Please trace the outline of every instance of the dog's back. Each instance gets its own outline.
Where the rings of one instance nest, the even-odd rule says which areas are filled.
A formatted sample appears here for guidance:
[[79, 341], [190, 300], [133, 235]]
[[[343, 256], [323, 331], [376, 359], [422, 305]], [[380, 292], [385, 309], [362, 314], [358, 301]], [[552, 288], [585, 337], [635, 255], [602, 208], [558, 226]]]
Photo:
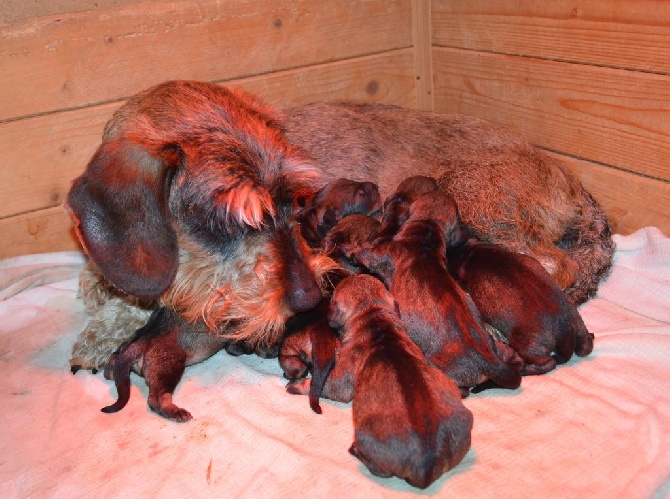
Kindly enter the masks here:
[[576, 177], [559, 161], [520, 138], [477, 118], [459, 115], [425, 112], [386, 105], [341, 103], [317, 103], [290, 110], [285, 114], [288, 139], [307, 151], [322, 168], [325, 182], [340, 177], [376, 182], [384, 199], [411, 173], [435, 177], [442, 189], [452, 195], [458, 204], [464, 221], [479, 239], [500, 244], [535, 256], [559, 282], [574, 303], [581, 303], [594, 294], [600, 279], [609, 270], [614, 247], [606, 216]]

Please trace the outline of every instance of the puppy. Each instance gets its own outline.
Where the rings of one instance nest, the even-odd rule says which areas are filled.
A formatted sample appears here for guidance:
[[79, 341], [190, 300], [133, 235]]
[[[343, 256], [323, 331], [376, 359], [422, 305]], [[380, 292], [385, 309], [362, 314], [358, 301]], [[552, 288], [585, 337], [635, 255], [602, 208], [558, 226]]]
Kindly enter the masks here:
[[311, 382], [305, 391], [309, 396], [310, 407], [318, 414], [322, 413], [319, 401], [320, 392], [334, 364], [336, 351], [340, 349], [342, 343], [328, 323], [327, 314], [330, 299], [324, 299], [321, 305], [312, 311], [297, 315], [288, 321], [286, 332], [279, 349], [279, 363], [285, 378], [289, 380], [287, 387], [287, 393], [303, 393], [302, 389], [297, 390], [295, 385], [305, 379], [310, 371], [312, 374]]
[[[341, 337], [341, 346], [337, 352], [333, 369], [322, 388], [322, 396], [345, 402], [353, 400], [352, 408], [355, 437], [349, 451], [360, 460], [373, 474], [384, 477], [396, 475], [415, 487], [426, 488], [445, 472], [458, 464], [470, 447], [473, 418], [471, 413], [462, 403], [456, 385], [439, 370], [429, 365], [416, 345], [410, 340], [396, 311], [394, 300], [380, 281], [369, 275], [354, 275], [346, 278], [336, 287], [332, 297], [328, 318], [330, 325], [338, 330]], [[294, 385], [296, 393], [309, 384], [309, 379]]]
[[418, 111], [388, 105], [340, 102], [336, 103], [315, 103], [288, 111], [285, 122], [288, 139], [305, 150], [313, 157], [327, 179], [346, 178], [371, 181], [378, 185], [384, 200], [408, 174], [431, 176], [437, 180], [440, 187], [454, 198], [459, 207], [463, 222], [472, 228], [476, 239], [498, 244], [517, 252], [529, 254], [539, 260], [575, 304], [582, 303], [595, 294], [598, 283], [608, 272], [614, 248], [606, 215], [567, 167], [556, 159], [516, 136], [474, 117]]
[[433, 191], [419, 196], [411, 205], [409, 217], [392, 240], [367, 248], [353, 249], [353, 257], [382, 279], [397, 302], [401, 316], [411, 338], [419, 347], [431, 364], [443, 370], [459, 387], [463, 396], [467, 396], [470, 388], [489, 380], [502, 387], [514, 389], [520, 385], [522, 361], [512, 349], [500, 342], [495, 342], [485, 331], [480, 315], [471, 299], [448, 273], [446, 260], [447, 234], [457, 231], [459, 226], [457, 208], [452, 198], [440, 191]]
[[406, 178], [400, 183], [393, 195], [387, 198], [384, 202], [381, 223], [377, 236], [380, 240], [392, 238], [397, 233], [401, 226], [409, 216], [409, 209], [413, 201], [423, 194], [439, 190], [439, 186], [434, 178], [427, 176], [417, 175]]
[[164, 418], [179, 422], [185, 422], [192, 419], [191, 413], [173, 403], [172, 398], [175, 389], [183, 374], [185, 367], [203, 361], [216, 353], [228, 342], [225, 338], [199, 330], [199, 326], [184, 323], [170, 310], [164, 307], [160, 307], [154, 310], [146, 324], [136, 332], [132, 340], [113, 354], [109, 361], [105, 366], [105, 377], [114, 380], [118, 394], [118, 400], [113, 404], [102, 409], [106, 413], [114, 413], [126, 406], [130, 396], [130, 371], [134, 370], [144, 376], [149, 389], [148, 402], [149, 408]]
[[557, 363], [567, 362], [575, 352], [580, 356], [585, 356], [592, 352], [594, 335], [588, 332], [580, 315], [545, 269], [531, 256], [514, 253], [499, 246], [471, 240], [466, 244], [448, 251], [448, 268], [459, 284], [470, 296], [480, 312], [484, 321], [490, 324], [504, 335], [508, 343], [524, 360], [523, 374], [543, 374], [555, 368]]
[[360, 246], [376, 239], [381, 226], [380, 222], [376, 219], [370, 216], [359, 214], [355, 214], [342, 218], [326, 235], [322, 243], [322, 251], [345, 269], [352, 273], [360, 273], [363, 268], [351, 259], [347, 257], [347, 248]]
[[332, 228], [344, 217], [358, 213], [369, 215], [381, 208], [381, 200], [378, 187], [371, 182], [358, 182], [343, 178], [340, 178], [320, 189], [310, 200], [306, 201], [296, 218], [301, 227], [302, 234], [306, 241], [313, 247], [318, 247], [328, 231]]

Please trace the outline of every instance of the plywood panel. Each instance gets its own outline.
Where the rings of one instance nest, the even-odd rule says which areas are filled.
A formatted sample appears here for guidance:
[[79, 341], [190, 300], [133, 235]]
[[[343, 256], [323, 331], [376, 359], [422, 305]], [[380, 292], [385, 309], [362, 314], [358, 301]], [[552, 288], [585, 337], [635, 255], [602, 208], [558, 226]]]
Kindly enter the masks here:
[[432, 4], [433, 43], [442, 46], [529, 56], [664, 73], [670, 73], [670, 2], [651, 0], [556, 0], [541, 2], [505, 2], [497, 0], [480, 0], [458, 1], [436, 0]]
[[532, 142], [549, 149], [660, 179], [670, 180], [670, 80], [667, 76], [606, 68], [456, 49], [433, 48], [433, 61], [436, 110], [476, 115], [498, 123], [525, 136]]
[[586, 161], [555, 154], [553, 154], [578, 175], [584, 186], [596, 199], [608, 215], [614, 231], [621, 234], [629, 234], [643, 227], [652, 226], [660, 228], [666, 235], [670, 236], [670, 183], [649, 178]]
[[[3, 166], [0, 172], [0, 200], [0, 218], [58, 205], [65, 197], [73, 179], [82, 172], [99, 143], [104, 125], [121, 103], [112, 103], [103, 105], [62, 112], [0, 124], [0, 155], [3, 159]], [[262, 76], [233, 81], [229, 84], [240, 86], [264, 96], [265, 100], [279, 107], [286, 107], [322, 100], [349, 99], [387, 102], [412, 107], [416, 104], [413, 74], [413, 56], [411, 48], [390, 53], [270, 74]]]
[[304, 0], [261, 2], [254, 0], [205, 0], [167, 1], [163, 0], [109, 9], [43, 17], [4, 26], [0, 33], [0, 86], [3, 90], [0, 120], [121, 99], [164, 79], [226, 80], [409, 47], [412, 43], [410, 1], [368, 0]]

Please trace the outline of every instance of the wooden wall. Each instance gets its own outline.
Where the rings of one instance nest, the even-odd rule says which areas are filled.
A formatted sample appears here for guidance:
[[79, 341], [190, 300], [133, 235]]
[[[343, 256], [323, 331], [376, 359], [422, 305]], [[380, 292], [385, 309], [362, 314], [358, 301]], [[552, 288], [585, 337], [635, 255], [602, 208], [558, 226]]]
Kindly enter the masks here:
[[646, 225], [656, 225], [670, 236], [670, 2], [647, 0], [554, 0], [550, 1], [432, 0], [432, 55], [435, 110], [478, 115], [518, 132], [536, 144], [558, 155], [572, 167], [608, 213], [617, 232], [628, 233]]
[[628, 0], [528, 2], [409, 0], [193, 0], [182, 1], [100, 0], [66, 0], [38, 3], [11, 0], [0, 5], [0, 170], [0, 257], [77, 248], [62, 203], [73, 178], [80, 174], [98, 144], [104, 124], [128, 96], [166, 79], [195, 79], [246, 87], [279, 106], [345, 98], [386, 102], [424, 109], [461, 112], [482, 116], [523, 134], [535, 143], [565, 158], [612, 216], [618, 232], [629, 232], [645, 225], [657, 225], [670, 234], [668, 217], [670, 148], [668, 114], [670, 59], [670, 6], [665, 2]]

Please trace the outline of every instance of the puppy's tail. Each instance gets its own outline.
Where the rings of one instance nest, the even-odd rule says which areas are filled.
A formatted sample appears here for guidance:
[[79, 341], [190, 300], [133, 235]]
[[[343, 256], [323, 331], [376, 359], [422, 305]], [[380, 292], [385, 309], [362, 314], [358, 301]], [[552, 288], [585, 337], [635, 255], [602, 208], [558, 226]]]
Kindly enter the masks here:
[[138, 359], [140, 359], [143, 352], [143, 346], [141, 342], [136, 341], [129, 344], [118, 353], [113, 370], [113, 377], [117, 390], [118, 397], [116, 402], [109, 406], [104, 407], [100, 410], [105, 413], [114, 413], [119, 411], [125, 407], [129, 400], [130, 396], [130, 374], [132, 367]]
[[606, 215], [595, 200], [587, 191], [582, 189], [582, 204], [580, 212], [559, 242], [558, 247], [564, 250], [577, 265], [579, 269], [576, 281], [564, 291], [571, 302], [576, 305], [583, 303], [595, 295], [600, 280], [606, 276], [610, 270], [615, 247]]
[[311, 332], [312, 346], [312, 358], [313, 362], [312, 375], [312, 379], [309, 392], [309, 400], [310, 406], [315, 413], [320, 414], [322, 413], [319, 400], [327, 379], [335, 363], [335, 357], [337, 346], [337, 340], [335, 333], [326, 328], [313, 328]]

